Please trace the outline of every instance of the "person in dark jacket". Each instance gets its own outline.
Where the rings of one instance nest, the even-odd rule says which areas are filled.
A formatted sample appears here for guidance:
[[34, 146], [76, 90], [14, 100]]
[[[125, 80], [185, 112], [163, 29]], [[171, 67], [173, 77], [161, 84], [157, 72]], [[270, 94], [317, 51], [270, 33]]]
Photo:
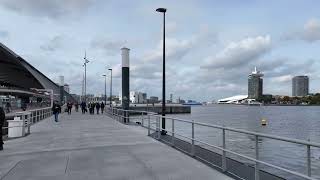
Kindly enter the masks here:
[[103, 115], [104, 112], [105, 104], [102, 102], [100, 106], [101, 106], [101, 112]]
[[88, 106], [89, 114], [92, 114], [92, 103], [90, 102], [89, 101]]
[[4, 142], [3, 144], [2, 134], [3, 136], [2, 132], [2, 128], [5, 122], [5, 113], [2, 107], [0, 107], [0, 151], [3, 150], [3, 146]]
[[83, 101], [80, 106], [81, 106], [82, 114], [85, 114], [87, 110], [87, 106], [85, 102]]
[[71, 115], [72, 105], [72, 103], [70, 102], [67, 103], [68, 114]]
[[55, 122], [58, 122], [58, 116], [61, 111], [61, 106], [57, 103], [55, 102], [53, 105], [52, 110], [55, 118]]
[[100, 103], [98, 102], [97, 102], [95, 107], [96, 107], [97, 114], [99, 114], [100, 107]]
[[77, 101], [74, 106], [75, 106], [75, 111], [78, 112], [79, 107], [79, 103]]

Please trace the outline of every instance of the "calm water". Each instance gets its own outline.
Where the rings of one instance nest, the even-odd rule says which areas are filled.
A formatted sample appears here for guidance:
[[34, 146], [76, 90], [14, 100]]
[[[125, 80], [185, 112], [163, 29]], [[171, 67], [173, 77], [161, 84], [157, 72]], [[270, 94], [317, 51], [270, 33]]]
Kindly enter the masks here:
[[[227, 105], [212, 105], [208, 106], [193, 106], [191, 114], [171, 115], [169, 116], [192, 120], [199, 122], [221, 125], [263, 133], [299, 139], [309, 140], [320, 143], [320, 107], [314, 106], [307, 107], [305, 106], [263, 106], [259, 107], [255, 106]], [[302, 173], [306, 173], [306, 147], [289, 143], [263, 138], [259, 138], [259, 143], [261, 160], [293, 170], [298, 171]], [[253, 136], [230, 132], [226, 133], [227, 143], [227, 148], [234, 151], [242, 153], [254, 158], [254, 149], [255, 145]], [[201, 127], [195, 126], [195, 138], [217, 145], [222, 145], [221, 134], [221, 130], [215, 130], [211, 128]], [[320, 149], [311, 148], [312, 164], [312, 176], [320, 179]], [[176, 123], [176, 132], [191, 137], [191, 124]], [[280, 175], [289, 179], [301, 179], [292, 175], [284, 173], [268, 167], [262, 166], [262, 168], [270, 172]], [[232, 157], [249, 164], [253, 163], [246, 160], [229, 154], [228, 156]], [[262, 118], [267, 119], [268, 126], [261, 126], [260, 121]], [[171, 123], [168, 119], [167, 128], [170, 128]]]

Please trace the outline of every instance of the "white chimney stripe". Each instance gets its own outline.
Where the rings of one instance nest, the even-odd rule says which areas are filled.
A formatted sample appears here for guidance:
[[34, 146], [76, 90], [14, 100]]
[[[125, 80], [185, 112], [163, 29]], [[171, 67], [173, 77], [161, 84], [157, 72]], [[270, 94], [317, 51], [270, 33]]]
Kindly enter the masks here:
[[122, 67], [129, 67], [129, 52], [131, 50], [125, 47], [121, 49], [122, 59]]

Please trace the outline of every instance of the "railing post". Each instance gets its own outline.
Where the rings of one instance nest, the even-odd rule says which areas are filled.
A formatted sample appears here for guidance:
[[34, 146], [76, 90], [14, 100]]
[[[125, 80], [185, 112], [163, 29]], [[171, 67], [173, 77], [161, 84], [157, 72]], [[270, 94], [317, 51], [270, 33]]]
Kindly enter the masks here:
[[141, 113], [142, 123], [141, 121], [142, 127], [144, 127], [144, 116], [143, 118], [144, 114], [143, 112]]
[[222, 156], [222, 171], [225, 172], [226, 172], [227, 167], [226, 162], [226, 150], [225, 152], [226, 146], [225, 131], [225, 129], [222, 129], [222, 145], [223, 149]]
[[307, 174], [310, 178], [311, 176], [311, 149], [310, 145], [307, 145]]
[[157, 124], [158, 128], [157, 126], [158, 132], [158, 139], [162, 138], [161, 137], [161, 131], [160, 126], [161, 128], [160, 121], [160, 117], [158, 117], [157, 120]]
[[30, 133], [30, 129], [31, 123], [29, 115], [30, 116], [29, 114], [25, 116], [27, 116], [28, 132], [29, 135]]
[[150, 115], [148, 115], [148, 136], [150, 136]]
[[191, 154], [193, 156], [195, 156], [195, 144], [194, 137], [195, 139], [194, 132], [194, 120], [192, 120], [192, 139]]
[[[255, 156], [256, 160], [259, 160], [259, 152], [258, 139], [258, 135], [255, 135]], [[255, 180], [259, 180], [260, 179], [259, 170], [260, 172], [259, 167], [259, 163], [257, 162], [255, 162]]]
[[174, 148], [175, 142], [173, 141], [175, 141], [174, 137], [175, 139], [175, 132], [174, 123], [174, 119], [172, 119], [172, 136], [171, 143]]

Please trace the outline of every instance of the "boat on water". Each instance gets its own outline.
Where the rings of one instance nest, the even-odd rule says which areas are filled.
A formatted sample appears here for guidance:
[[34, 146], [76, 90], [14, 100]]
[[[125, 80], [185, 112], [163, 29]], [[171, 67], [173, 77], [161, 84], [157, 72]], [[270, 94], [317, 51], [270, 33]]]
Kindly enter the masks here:
[[190, 100], [186, 101], [188, 102], [181, 104], [184, 105], [202, 105], [202, 103]]

